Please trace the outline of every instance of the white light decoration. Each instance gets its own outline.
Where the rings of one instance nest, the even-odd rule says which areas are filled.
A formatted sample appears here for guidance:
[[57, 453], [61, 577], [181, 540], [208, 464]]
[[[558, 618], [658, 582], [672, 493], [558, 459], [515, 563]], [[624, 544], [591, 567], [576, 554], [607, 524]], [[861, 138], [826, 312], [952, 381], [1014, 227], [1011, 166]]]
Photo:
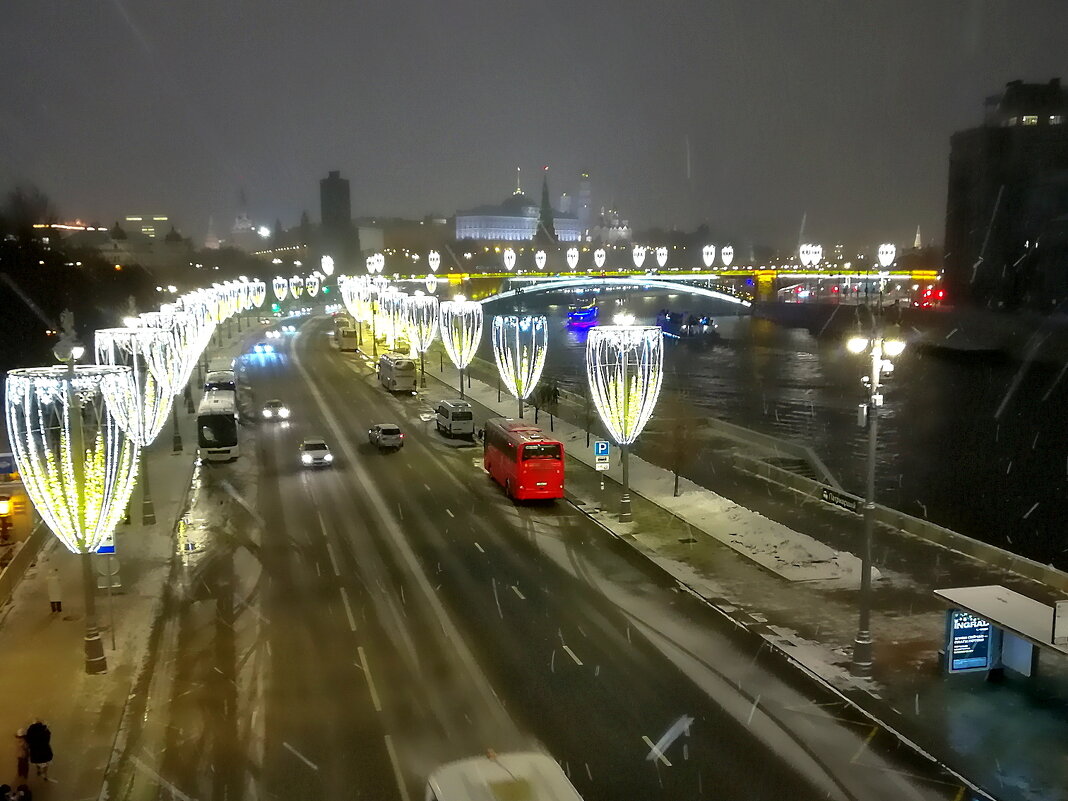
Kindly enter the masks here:
[[595, 266], [600, 269], [604, 266], [606, 258], [606, 253], [603, 248], [599, 248], [594, 251], [593, 258]]
[[811, 258], [812, 256], [812, 266], [818, 266], [823, 260], [823, 250], [822, 246], [818, 244], [814, 244], [812, 247]]
[[656, 248], [655, 253], [656, 260], [660, 268], [665, 267], [668, 259], [668, 248], [663, 246]]
[[425, 278], [425, 284], [427, 291], [432, 293], [436, 291], [438, 281], [437, 277], [433, 274], [427, 274]]
[[288, 281], [283, 277], [279, 276], [274, 278], [273, 283], [273, 291], [278, 302], [282, 302], [286, 299], [288, 292]]
[[643, 246], [635, 245], [632, 250], [632, 259], [636, 269], [641, 269], [646, 257], [646, 248]]
[[722, 262], [725, 267], [729, 267], [733, 261], [734, 253], [733, 246], [729, 245], [721, 247], [720, 256]]
[[621, 447], [623, 470], [623, 490], [620, 509], [620, 520], [625, 523], [631, 519], [629, 490], [629, 447], [642, 431], [656, 404], [663, 378], [663, 331], [655, 326], [615, 325], [590, 328], [586, 351], [587, 375], [592, 399], [608, 432]]
[[317, 274], [313, 274], [304, 279], [304, 287], [308, 293], [309, 297], [316, 297], [320, 289], [320, 279]]
[[320, 267], [322, 272], [325, 276], [329, 276], [333, 275], [335, 267], [334, 259], [328, 255], [323, 255], [320, 260]]
[[822, 246], [815, 244], [807, 243], [809, 244], [802, 244], [799, 249], [799, 257], [802, 265], [816, 267], [822, 260]]
[[372, 255], [371, 260], [373, 271], [380, 274], [384, 271], [385, 265], [385, 255], [379, 252]]
[[514, 269], [516, 262], [516, 254], [513, 248], [507, 247], [503, 253], [503, 262], [506, 270], [511, 271]]
[[482, 305], [475, 301], [469, 301], [460, 296], [453, 300], [439, 303], [439, 324], [442, 340], [450, 359], [460, 372], [460, 393], [464, 397], [463, 373], [474, 357], [481, 339], [483, 326], [483, 314]]
[[716, 249], [714, 245], [705, 245], [702, 249], [702, 258], [705, 268], [712, 268], [715, 262], [716, 253]]
[[111, 411], [117, 422], [139, 448], [145, 448], [155, 440], [167, 421], [173, 396], [170, 366], [174, 358], [172, 337], [162, 329], [145, 327], [100, 329], [95, 332], [96, 362], [101, 365], [129, 367], [133, 391], [129, 395], [119, 394], [114, 396]]
[[289, 278], [288, 285], [289, 291], [294, 299], [298, 299], [302, 294], [304, 287], [304, 280], [299, 276], [295, 275]]
[[573, 247], [566, 250], [566, 260], [568, 265], [571, 270], [575, 270], [578, 264], [579, 258], [579, 252], [577, 248]]
[[436, 273], [440, 266], [441, 258], [439, 252], [432, 250], [428, 253], [427, 262], [431, 271]]
[[538, 250], [535, 254], [535, 265], [539, 271], [544, 270], [547, 260], [547, 256], [545, 250]]
[[896, 257], [896, 246], [889, 243], [884, 243], [879, 246], [877, 255], [879, 263], [883, 268], [887, 268], [892, 265]]
[[420, 355], [421, 379], [421, 385], [425, 387], [425, 354], [432, 344], [437, 336], [439, 320], [439, 303], [437, 298], [418, 293], [408, 299], [406, 304], [407, 326], [411, 347]]
[[257, 279], [251, 282], [250, 295], [251, 300], [256, 308], [260, 308], [266, 299], [266, 285], [264, 281]]
[[502, 380], [509, 392], [516, 397], [519, 404], [519, 417], [523, 417], [523, 402], [535, 388], [542, 374], [548, 347], [548, 320], [544, 315], [531, 316], [506, 315], [493, 317], [492, 336], [495, 362]]
[[119, 366], [59, 366], [10, 370], [6, 380], [6, 412], [9, 440], [18, 470], [31, 501], [47, 525], [72, 553], [95, 553], [123, 515], [134, 486], [138, 446], [121, 427], [110, 409], [117, 403], [125, 403], [134, 392], [130, 368]]

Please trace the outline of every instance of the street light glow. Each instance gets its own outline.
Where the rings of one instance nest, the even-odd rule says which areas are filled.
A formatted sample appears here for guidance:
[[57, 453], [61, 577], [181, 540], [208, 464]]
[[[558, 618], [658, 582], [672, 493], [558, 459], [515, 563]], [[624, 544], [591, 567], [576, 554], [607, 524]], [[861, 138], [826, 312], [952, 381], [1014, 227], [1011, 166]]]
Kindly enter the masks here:
[[450, 359], [459, 370], [464, 370], [470, 363], [474, 357], [482, 335], [483, 323], [483, 314], [482, 305], [475, 301], [467, 301], [461, 294], [455, 300], [442, 302], [439, 307], [439, 324], [442, 340]]
[[320, 265], [323, 275], [330, 276], [333, 274], [335, 267], [334, 259], [328, 255], [321, 256]]
[[864, 337], [855, 336], [849, 339], [846, 344], [847, 349], [852, 353], [859, 354], [863, 352], [868, 348], [869, 340]]
[[655, 406], [663, 380], [663, 332], [658, 326], [612, 325], [590, 328], [586, 351], [587, 375], [593, 401], [609, 433], [618, 444], [625, 445], [634, 442], [645, 426]]
[[544, 315], [531, 316], [502, 315], [493, 317], [492, 334], [495, 361], [503, 383], [511, 394], [521, 401], [528, 397], [539, 381], [543, 371], [548, 345], [548, 322]]

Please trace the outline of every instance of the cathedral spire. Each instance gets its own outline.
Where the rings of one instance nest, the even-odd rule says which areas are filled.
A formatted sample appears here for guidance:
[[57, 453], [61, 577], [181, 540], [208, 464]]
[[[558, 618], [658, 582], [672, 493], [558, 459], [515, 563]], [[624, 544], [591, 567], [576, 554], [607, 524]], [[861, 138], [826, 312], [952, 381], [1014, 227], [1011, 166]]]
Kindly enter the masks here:
[[547, 184], [548, 166], [544, 166], [543, 182], [538, 224], [534, 239], [537, 243], [548, 246], [557, 243], [557, 237], [555, 229], [553, 212], [549, 198], [549, 192]]
[[914, 248], [918, 250], [922, 248], [921, 232], [919, 224], [916, 230], [916, 234], [914, 244]]
[[518, 195], [522, 194], [521, 183], [520, 179], [521, 177], [521, 168], [517, 165], [516, 172], [516, 186], [515, 190], [513, 194]]

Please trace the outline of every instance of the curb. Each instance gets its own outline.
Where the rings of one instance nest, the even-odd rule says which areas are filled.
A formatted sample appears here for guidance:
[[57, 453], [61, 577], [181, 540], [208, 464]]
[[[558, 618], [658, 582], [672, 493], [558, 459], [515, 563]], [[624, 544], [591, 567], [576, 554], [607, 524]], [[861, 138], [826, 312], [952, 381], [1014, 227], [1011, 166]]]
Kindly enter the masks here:
[[[565, 491], [565, 500], [585, 516], [616, 543], [625, 547], [624, 551], [640, 568], [653, 571], [670, 581], [733, 626], [733, 633], [745, 638], [749, 644], [756, 644], [806, 679], [819, 685], [822, 690], [834, 696], [858, 713], [891, 734], [916, 755], [936, 765], [962, 784], [988, 801], [996, 801], [995, 797], [904, 733], [902, 723], [908, 723], [897, 714], [897, 722], [889, 722], [852, 695], [834, 685], [799, 661], [766, 635], [766, 622], [758, 620], [742, 610], [729, 611], [720, 604], [735, 606], [726, 599], [708, 599], [676, 577], [665, 567], [648, 556], [625, 537], [618, 534], [593, 515], [586, 504], [569, 491]], [[871, 700], [875, 700], [869, 693], [858, 691]]]

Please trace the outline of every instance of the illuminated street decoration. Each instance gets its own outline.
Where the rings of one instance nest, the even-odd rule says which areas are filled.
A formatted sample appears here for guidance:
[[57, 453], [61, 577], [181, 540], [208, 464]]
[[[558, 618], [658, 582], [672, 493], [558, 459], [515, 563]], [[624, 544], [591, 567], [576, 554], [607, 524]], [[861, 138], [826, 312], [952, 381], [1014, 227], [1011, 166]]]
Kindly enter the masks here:
[[631, 520], [629, 488], [629, 447], [643, 430], [656, 404], [663, 378], [663, 331], [657, 326], [626, 325], [596, 326], [590, 330], [586, 350], [587, 375], [592, 399], [608, 432], [621, 447], [623, 470], [623, 494], [621, 499], [620, 520], [624, 522]]
[[879, 246], [877, 255], [880, 265], [884, 268], [890, 267], [896, 259], [896, 245], [885, 243]]
[[816, 267], [822, 260], [823, 253], [821, 245], [815, 244], [807, 243], [801, 245], [799, 249], [799, 258], [803, 266]]
[[702, 259], [705, 267], [710, 268], [714, 266], [716, 254], [716, 249], [714, 245], [705, 245], [702, 249]]
[[427, 274], [425, 280], [425, 284], [427, 291], [432, 293], [436, 291], [438, 280], [436, 276], [432, 274]]
[[538, 270], [544, 270], [547, 260], [547, 256], [545, 250], [538, 250], [535, 254], [535, 263]]
[[519, 401], [519, 417], [523, 417], [523, 402], [535, 388], [542, 374], [548, 347], [548, 325], [546, 316], [526, 316], [507, 315], [493, 317], [492, 336], [495, 361], [503, 383], [511, 394]]
[[455, 300], [439, 303], [439, 324], [442, 340], [450, 359], [460, 372], [460, 392], [464, 396], [463, 373], [474, 357], [481, 339], [483, 326], [483, 312], [481, 303], [466, 300], [463, 296], [457, 296]]
[[289, 291], [294, 299], [298, 299], [302, 294], [304, 287], [304, 280], [299, 276], [295, 275], [289, 278], [288, 285]]
[[428, 265], [431, 271], [436, 273], [440, 266], [441, 257], [437, 251], [431, 250], [428, 254], [427, 259]]
[[665, 267], [668, 259], [668, 248], [663, 246], [656, 248], [655, 253], [656, 260], [660, 268]]
[[128, 394], [119, 393], [112, 398], [111, 411], [117, 422], [139, 448], [145, 448], [154, 441], [167, 421], [172, 400], [170, 363], [173, 359], [173, 341], [169, 334], [161, 329], [145, 327], [100, 329], [95, 332], [96, 363], [108, 366], [124, 366], [129, 368], [132, 392]]
[[288, 292], [288, 281], [283, 277], [279, 276], [274, 278], [273, 283], [273, 290], [277, 301], [281, 302], [286, 299]]
[[646, 248], [643, 246], [635, 245], [632, 250], [632, 257], [634, 265], [636, 269], [641, 269], [646, 257]]
[[729, 267], [733, 261], [734, 253], [733, 245], [725, 245], [720, 250], [720, 257], [722, 262], [725, 267]]
[[516, 262], [516, 254], [513, 248], [507, 247], [503, 252], [503, 262], [506, 270], [511, 271], [514, 269]]
[[309, 297], [317, 297], [320, 287], [320, 279], [318, 275], [313, 273], [304, 280], [304, 286], [308, 293]]
[[432, 344], [437, 336], [439, 321], [439, 303], [437, 298], [417, 292], [414, 296], [410, 297], [406, 303], [407, 329], [412, 349], [420, 355], [421, 375], [421, 384], [425, 387], [425, 354]]
[[602, 247], [595, 250], [593, 257], [595, 266], [599, 269], [604, 266], [606, 258], [606, 252]]
[[6, 413], [9, 441], [26, 491], [45, 523], [72, 553], [94, 553], [123, 515], [134, 485], [138, 447], [122, 428], [110, 409], [117, 404], [127, 404], [134, 391], [130, 368], [119, 366], [61, 366], [10, 370], [6, 380]]
[[334, 259], [328, 255], [323, 255], [320, 260], [320, 266], [322, 273], [326, 276], [332, 276], [335, 268]]
[[579, 252], [577, 248], [571, 247], [566, 252], [566, 260], [568, 265], [571, 270], [575, 270], [578, 264], [579, 258]]

